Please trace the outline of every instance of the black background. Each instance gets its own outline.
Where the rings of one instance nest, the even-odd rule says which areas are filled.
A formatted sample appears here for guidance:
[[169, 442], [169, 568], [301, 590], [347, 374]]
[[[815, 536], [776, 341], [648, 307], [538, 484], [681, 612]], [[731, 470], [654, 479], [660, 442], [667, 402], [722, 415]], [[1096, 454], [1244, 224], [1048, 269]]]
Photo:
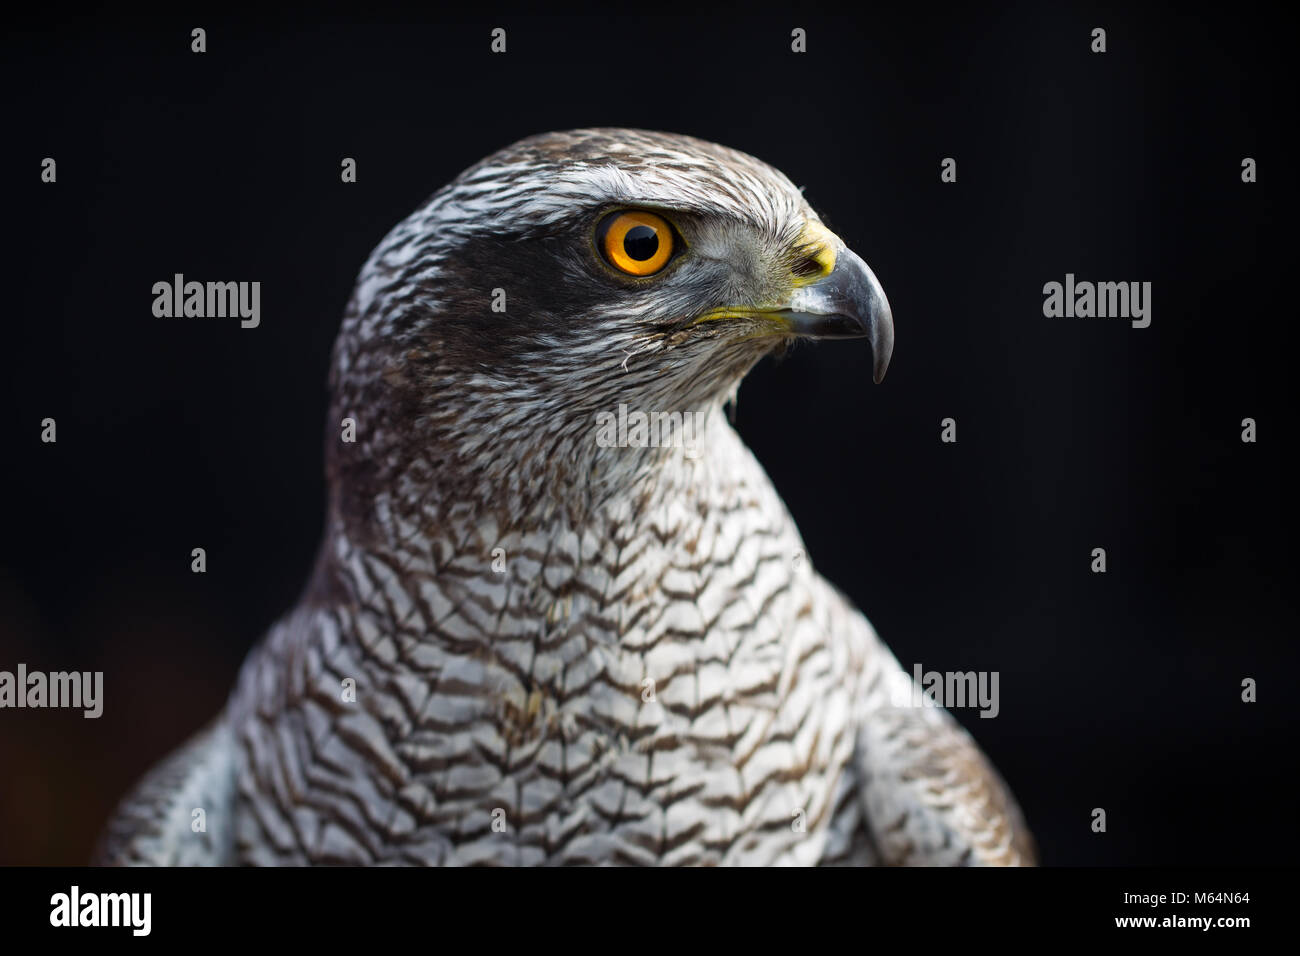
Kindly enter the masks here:
[[[767, 14], [747, 6], [677, 18], [450, 16], [382, 11], [232, 19], [200, 12], [17, 20], [3, 40], [5, 240], [0, 568], [0, 669], [105, 671], [105, 713], [97, 722], [59, 710], [0, 712], [0, 863], [80, 863], [122, 791], [220, 708], [242, 657], [302, 588], [321, 530], [327, 357], [358, 267], [388, 229], [465, 166], [520, 137], [546, 130], [608, 124], [685, 132], [748, 151], [785, 171], [880, 278], [896, 315], [896, 354], [884, 385], [872, 387], [864, 342], [814, 345], [757, 368], [741, 391], [736, 422], [796, 517], [815, 565], [863, 608], [906, 668], [999, 671], [1001, 715], [957, 711], [1013, 786], [1049, 865], [1267, 863], [1295, 857], [1295, 629], [1292, 475], [1282, 463], [1294, 436], [1292, 169], [1283, 145], [1294, 119], [1291, 40], [1267, 7], [1037, 9], [859, 11], [802, 4]], [[1044, 319], [1042, 285], [1070, 272], [1080, 279], [1153, 282], [1152, 327], [1138, 331], [1121, 319]], [[151, 287], [178, 272], [197, 279], [262, 282], [262, 321], [154, 318]], [[488, 52], [493, 26], [508, 29], [508, 54]], [[190, 53], [191, 27], [208, 29], [208, 53]], [[1109, 573], [1090, 573], [1091, 548], [1107, 548]], [[958, 420], [958, 444], [940, 443], [940, 419]], [[1108, 29], [1108, 53], [1089, 52], [1092, 27]], [[1242, 157], [1259, 160], [1259, 183], [1241, 183]], [[1245, 416], [1260, 422], [1257, 445], [1238, 440]], [[808, 53], [790, 53], [792, 27], [808, 29]], [[359, 182], [340, 183], [342, 157], [357, 158]], [[941, 158], [957, 158], [958, 183], [940, 183]], [[190, 573], [191, 548], [207, 548], [208, 573]], [[1259, 680], [1259, 703], [1240, 702], [1242, 678]], [[40, 443], [40, 420], [57, 419], [58, 444]], [[58, 183], [40, 183], [43, 157], [57, 159]], [[1092, 808], [1107, 809], [1108, 832], [1090, 831]]]

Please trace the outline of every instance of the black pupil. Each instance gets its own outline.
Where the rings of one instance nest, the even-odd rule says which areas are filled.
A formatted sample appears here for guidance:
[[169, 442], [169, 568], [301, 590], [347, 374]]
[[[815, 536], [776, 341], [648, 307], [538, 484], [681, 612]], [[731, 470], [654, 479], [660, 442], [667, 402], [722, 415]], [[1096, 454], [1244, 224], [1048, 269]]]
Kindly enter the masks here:
[[638, 225], [626, 232], [624, 240], [624, 250], [631, 259], [638, 261], [646, 261], [652, 258], [659, 248], [659, 239], [657, 229], [644, 225]]

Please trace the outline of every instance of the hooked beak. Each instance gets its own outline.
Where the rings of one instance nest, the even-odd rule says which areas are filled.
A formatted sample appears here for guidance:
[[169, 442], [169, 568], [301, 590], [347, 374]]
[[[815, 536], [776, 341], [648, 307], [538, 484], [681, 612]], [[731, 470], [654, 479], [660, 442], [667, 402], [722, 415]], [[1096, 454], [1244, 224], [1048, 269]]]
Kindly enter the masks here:
[[747, 320], [757, 326], [756, 335], [829, 339], [868, 338], [873, 352], [873, 380], [878, 384], [883, 380], [892, 355], [894, 338], [892, 314], [886, 297], [875, 275], [863, 260], [818, 225], [818, 231], [828, 239], [816, 245], [816, 258], [825, 268], [821, 278], [796, 284], [788, 301], [773, 305], [755, 306], [729, 306], [711, 310], [696, 318], [694, 324], [717, 320]]
[[788, 322], [790, 332], [798, 336], [817, 339], [869, 338], [873, 353], [873, 380], [878, 384], [883, 380], [892, 354], [894, 336], [892, 314], [885, 294], [873, 272], [862, 259], [845, 246], [837, 251], [834, 269], [823, 278], [795, 289], [788, 306], [771, 312]]

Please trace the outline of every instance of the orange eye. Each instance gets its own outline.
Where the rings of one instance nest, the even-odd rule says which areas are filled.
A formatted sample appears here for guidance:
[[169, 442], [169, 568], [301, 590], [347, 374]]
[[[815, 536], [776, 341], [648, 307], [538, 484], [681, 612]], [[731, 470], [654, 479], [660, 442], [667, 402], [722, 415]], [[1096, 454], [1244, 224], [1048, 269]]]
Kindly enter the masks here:
[[672, 256], [674, 245], [673, 231], [667, 222], [658, 215], [642, 211], [620, 211], [610, 215], [601, 223], [596, 236], [597, 245], [608, 262], [621, 271], [630, 275], [643, 277], [655, 274], [663, 268]]

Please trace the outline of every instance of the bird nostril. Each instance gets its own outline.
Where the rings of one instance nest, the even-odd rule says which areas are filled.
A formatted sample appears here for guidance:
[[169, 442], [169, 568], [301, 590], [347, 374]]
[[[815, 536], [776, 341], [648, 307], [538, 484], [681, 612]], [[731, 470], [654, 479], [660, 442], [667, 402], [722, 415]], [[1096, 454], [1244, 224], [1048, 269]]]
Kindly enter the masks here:
[[815, 241], [798, 245], [794, 250], [795, 256], [791, 268], [792, 276], [796, 279], [817, 279], [829, 275], [834, 267], [836, 257], [834, 248], [826, 242]]
[[815, 255], [804, 255], [797, 259], [792, 268], [793, 275], [799, 278], [812, 278], [823, 274], [824, 270], [822, 262]]

